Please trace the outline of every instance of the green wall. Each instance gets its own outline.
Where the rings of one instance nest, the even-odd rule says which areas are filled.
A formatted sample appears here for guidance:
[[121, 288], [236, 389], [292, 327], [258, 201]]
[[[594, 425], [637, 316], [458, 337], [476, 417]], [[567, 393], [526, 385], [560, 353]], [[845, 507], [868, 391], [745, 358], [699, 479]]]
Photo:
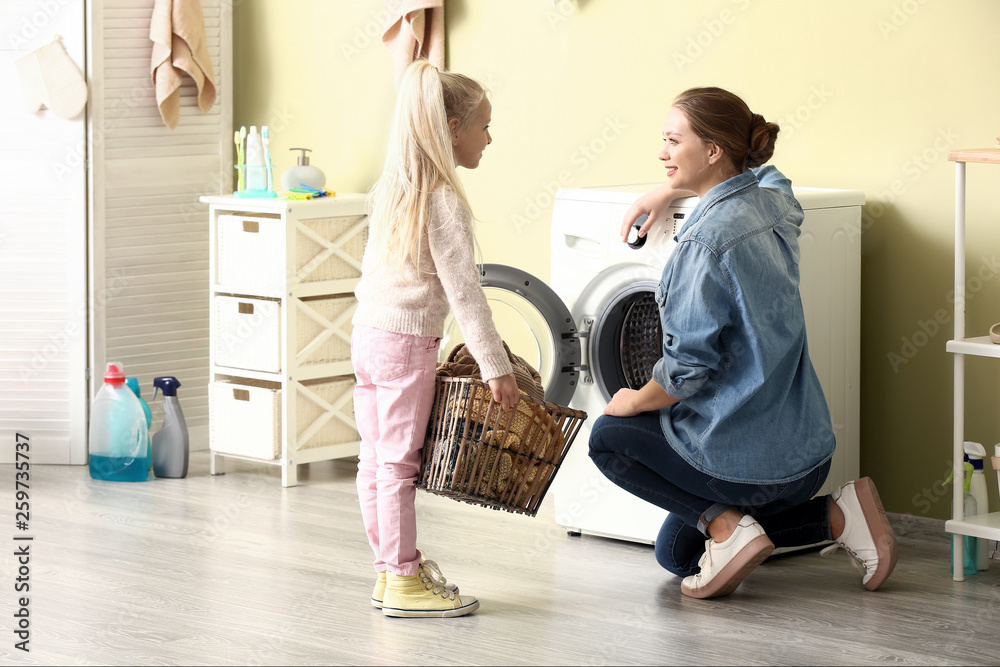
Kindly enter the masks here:
[[[945, 155], [949, 149], [992, 146], [1000, 132], [1000, 3], [993, 0], [848, 0], [838, 3], [764, 0], [446, 0], [448, 68], [483, 80], [492, 90], [494, 139], [478, 169], [462, 175], [480, 224], [478, 235], [487, 261], [511, 263], [547, 279], [552, 192], [558, 187], [663, 181], [664, 173], [657, 159], [663, 117], [674, 94], [694, 85], [718, 85], [742, 94], [754, 110], [783, 126], [773, 161], [799, 186], [863, 189], [867, 196], [862, 255], [862, 473], [874, 477], [889, 511], [946, 518], [951, 498], [940, 486], [949, 469], [952, 433], [952, 358], [943, 347], [952, 334], [954, 168]], [[341, 192], [365, 191], [377, 176], [394, 99], [392, 61], [380, 41], [383, 3], [376, 0], [243, 0], [234, 4], [235, 124], [271, 125], [278, 173], [293, 162], [287, 148], [307, 145], [331, 188]], [[1000, 167], [977, 165], [969, 167], [968, 335], [983, 335], [1000, 317], [1000, 201]], [[1000, 440], [1000, 366], [995, 360], [973, 359], [967, 365], [967, 437], [991, 447]], [[994, 510], [998, 509], [995, 475], [989, 474]]]

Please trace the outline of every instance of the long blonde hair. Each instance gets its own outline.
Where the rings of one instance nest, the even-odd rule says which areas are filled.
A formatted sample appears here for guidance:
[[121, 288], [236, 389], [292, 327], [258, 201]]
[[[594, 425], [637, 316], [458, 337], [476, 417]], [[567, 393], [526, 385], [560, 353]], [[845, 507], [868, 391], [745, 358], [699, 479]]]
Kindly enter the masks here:
[[459, 129], [468, 127], [486, 93], [481, 84], [461, 74], [441, 72], [425, 60], [417, 60], [408, 67], [401, 82], [382, 173], [369, 193], [368, 204], [370, 236], [380, 252], [380, 262], [396, 257], [402, 274], [407, 260], [420, 270], [421, 238], [425, 231], [427, 222], [428, 198], [434, 190], [442, 186], [450, 187], [460, 202], [468, 208], [468, 201], [457, 174], [449, 120], [457, 119]]

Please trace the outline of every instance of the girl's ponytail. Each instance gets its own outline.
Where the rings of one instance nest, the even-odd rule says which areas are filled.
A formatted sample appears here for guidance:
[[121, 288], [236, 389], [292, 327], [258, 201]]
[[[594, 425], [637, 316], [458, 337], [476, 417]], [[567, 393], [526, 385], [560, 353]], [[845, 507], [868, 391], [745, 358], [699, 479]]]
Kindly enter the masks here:
[[420, 266], [420, 240], [425, 230], [429, 195], [442, 186], [449, 187], [463, 204], [469, 206], [457, 174], [451, 135], [448, 124], [449, 119], [458, 118], [460, 128], [470, 121], [486, 93], [481, 85], [465, 76], [452, 73], [441, 73], [426, 60], [417, 60], [408, 67], [401, 81], [382, 174], [370, 192], [368, 202], [371, 239], [378, 244], [383, 259], [395, 258], [401, 270], [408, 260], [416, 267]]

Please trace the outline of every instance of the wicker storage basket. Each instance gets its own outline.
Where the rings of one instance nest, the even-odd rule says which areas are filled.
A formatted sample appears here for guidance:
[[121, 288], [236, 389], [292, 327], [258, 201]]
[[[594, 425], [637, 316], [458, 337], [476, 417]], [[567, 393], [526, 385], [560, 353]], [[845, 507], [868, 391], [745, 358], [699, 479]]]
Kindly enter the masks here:
[[417, 486], [430, 492], [473, 504], [534, 516], [572, 442], [587, 416], [585, 412], [549, 403], [536, 403], [522, 395], [517, 407], [504, 413], [493, 400], [489, 387], [477, 379], [440, 377], [436, 381], [436, 394], [423, 455], [421, 474]]

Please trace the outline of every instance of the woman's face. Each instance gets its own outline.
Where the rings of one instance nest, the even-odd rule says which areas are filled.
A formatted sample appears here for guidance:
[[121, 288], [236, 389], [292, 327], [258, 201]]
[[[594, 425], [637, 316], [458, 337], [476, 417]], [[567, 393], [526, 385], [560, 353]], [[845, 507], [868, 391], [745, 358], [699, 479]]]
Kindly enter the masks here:
[[456, 165], [470, 169], [475, 169], [479, 164], [485, 147], [492, 142], [488, 129], [491, 118], [491, 104], [488, 99], [484, 97], [470, 123], [464, 128], [458, 128], [458, 119], [451, 119], [448, 124], [452, 126], [453, 138], [453, 146]]
[[670, 185], [674, 189], [691, 191], [702, 197], [714, 185], [726, 180], [720, 177], [722, 151], [716, 145], [704, 141], [696, 135], [691, 128], [687, 118], [677, 107], [671, 107], [666, 116], [663, 129], [664, 145], [658, 156], [664, 163]]

